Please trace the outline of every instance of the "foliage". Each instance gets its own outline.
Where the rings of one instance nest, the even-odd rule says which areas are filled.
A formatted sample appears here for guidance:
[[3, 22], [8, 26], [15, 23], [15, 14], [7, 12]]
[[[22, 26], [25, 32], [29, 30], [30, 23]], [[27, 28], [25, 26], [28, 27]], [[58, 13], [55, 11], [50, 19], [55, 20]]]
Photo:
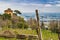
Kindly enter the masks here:
[[44, 29], [45, 29], [43, 20], [41, 23], [41, 28]]
[[28, 28], [28, 24], [23, 22], [19, 22], [18, 24], [17, 22], [17, 26], [18, 28], [27, 29]]
[[37, 24], [36, 19], [33, 19], [31, 18], [27, 21], [30, 27], [30, 28], [35, 29], [37, 28]]
[[24, 19], [23, 17], [19, 16], [17, 16], [17, 14], [21, 14], [22, 13], [18, 10], [14, 10], [15, 14], [14, 12], [12, 18], [11, 15], [6, 13], [5, 13], [1, 15], [0, 13], [0, 23], [1, 21], [0, 26], [3, 28], [26, 28], [24, 29], [28, 28], [28, 24], [27, 23]]
[[58, 34], [56, 33], [54, 33], [49, 30], [42, 30], [42, 36], [43, 40], [52, 40], [50, 39], [54, 40], [58, 40]]
[[29, 27], [27, 23], [24, 23], [24, 28], [27, 29]]
[[14, 16], [12, 19], [12, 24], [13, 28], [28, 28], [27, 22], [24, 20], [25, 19], [19, 16]]
[[15, 14], [23, 14], [18, 10], [14, 10]]
[[0, 26], [3, 28], [26, 28], [24, 29], [28, 28], [28, 26], [27, 22], [24, 20], [25, 19], [20, 16], [13, 16], [13, 18], [11, 18], [11, 15], [4, 13], [6, 14], [0, 15], [0, 23], [1, 21]]
[[19, 28], [23, 28], [23, 23], [21, 22], [22, 23], [17, 23], [17, 27]]
[[54, 21], [54, 20], [50, 22], [49, 26], [51, 31], [56, 32], [57, 32], [58, 28], [58, 21]]
[[11, 19], [11, 15], [5, 13], [5, 14], [2, 15], [3, 19], [3, 20], [8, 19], [10, 20]]

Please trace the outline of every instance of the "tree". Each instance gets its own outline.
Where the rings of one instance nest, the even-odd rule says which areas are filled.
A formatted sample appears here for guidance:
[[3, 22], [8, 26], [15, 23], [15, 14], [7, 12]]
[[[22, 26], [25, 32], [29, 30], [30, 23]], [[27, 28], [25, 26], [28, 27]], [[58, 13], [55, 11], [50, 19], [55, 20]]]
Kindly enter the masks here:
[[14, 10], [15, 14], [23, 14], [18, 10]]

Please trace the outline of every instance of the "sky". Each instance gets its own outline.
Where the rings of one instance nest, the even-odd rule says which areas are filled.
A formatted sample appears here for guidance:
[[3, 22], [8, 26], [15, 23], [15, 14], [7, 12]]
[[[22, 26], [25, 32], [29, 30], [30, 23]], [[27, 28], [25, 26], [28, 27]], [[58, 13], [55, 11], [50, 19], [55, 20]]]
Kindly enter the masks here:
[[36, 9], [38, 9], [40, 13], [60, 13], [60, 0], [0, 0], [0, 13], [3, 13], [5, 9], [10, 8], [13, 10], [18, 10], [22, 12], [23, 13], [31, 13], [35, 12]]

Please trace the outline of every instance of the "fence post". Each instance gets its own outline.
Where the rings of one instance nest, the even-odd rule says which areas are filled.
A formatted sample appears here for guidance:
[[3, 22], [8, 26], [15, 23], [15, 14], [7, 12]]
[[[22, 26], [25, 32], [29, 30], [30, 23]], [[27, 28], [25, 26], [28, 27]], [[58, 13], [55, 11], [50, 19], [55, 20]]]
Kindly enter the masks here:
[[37, 27], [36, 31], [37, 29], [38, 39], [41, 40], [42, 40], [41, 35], [41, 29], [40, 25], [39, 21], [40, 23], [38, 11], [36, 8], [35, 12], [36, 10], [36, 14], [37, 22]]

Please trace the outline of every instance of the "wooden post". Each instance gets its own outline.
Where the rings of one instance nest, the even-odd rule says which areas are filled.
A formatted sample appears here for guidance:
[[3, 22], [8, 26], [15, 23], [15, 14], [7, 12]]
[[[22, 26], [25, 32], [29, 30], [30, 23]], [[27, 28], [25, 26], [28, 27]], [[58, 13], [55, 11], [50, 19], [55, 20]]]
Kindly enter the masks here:
[[60, 21], [58, 19], [57, 23], [58, 21], [58, 32], [57, 30], [58, 34], [57, 32], [58, 36], [58, 39], [60, 40], [60, 22], [59, 24]]
[[59, 40], [60, 40], [60, 27], [58, 30], [58, 36]]
[[60, 40], [60, 34], [58, 32], [58, 36], [59, 40]]
[[42, 40], [41, 35], [41, 29], [40, 25], [39, 21], [40, 23], [38, 11], [39, 10], [35, 10], [36, 12], [37, 23], [37, 27], [36, 31], [37, 29], [38, 39], [41, 40]]

